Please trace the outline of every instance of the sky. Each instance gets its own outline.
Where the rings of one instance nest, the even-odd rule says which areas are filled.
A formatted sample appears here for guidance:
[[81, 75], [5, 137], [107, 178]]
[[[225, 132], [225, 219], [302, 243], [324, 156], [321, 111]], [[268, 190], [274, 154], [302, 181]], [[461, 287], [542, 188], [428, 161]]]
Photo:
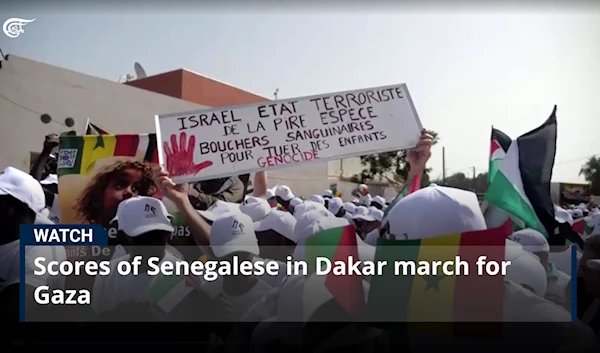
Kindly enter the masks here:
[[0, 46], [5, 54], [13, 54], [114, 81], [127, 72], [133, 75], [133, 62], [140, 62], [149, 75], [181, 68], [186, 68], [270, 98], [277, 88], [279, 99], [402, 83], [407, 84], [423, 126], [439, 133], [440, 140], [429, 163], [434, 178], [442, 174], [442, 145], [445, 149], [447, 176], [457, 172], [478, 173], [487, 171], [491, 125], [516, 138], [545, 122], [556, 103], [558, 124], [557, 150], [553, 181], [583, 182], [577, 172], [588, 157], [600, 153], [597, 137], [600, 124], [600, 7], [585, 3], [559, 7], [543, 2], [516, 7], [493, 5], [475, 8], [468, 2], [448, 2], [453, 8], [434, 1], [422, 6], [373, 2], [367, 7], [351, 0], [326, 2], [319, 6], [298, 0], [278, 3], [224, 1], [221, 6], [195, 5], [191, 2], [171, 2], [170, 6], [136, 2], [99, 2], [94, 6], [79, 7], [69, 2], [31, 3], [4, 1], [0, 3], [0, 17], [18, 17], [36, 20], [25, 27], [25, 33], [13, 40], [0, 34]]

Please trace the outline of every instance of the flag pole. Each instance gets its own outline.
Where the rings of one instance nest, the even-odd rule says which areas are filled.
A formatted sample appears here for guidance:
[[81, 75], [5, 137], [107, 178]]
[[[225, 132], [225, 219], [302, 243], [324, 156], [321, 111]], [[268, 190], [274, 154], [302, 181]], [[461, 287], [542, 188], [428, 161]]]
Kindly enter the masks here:
[[87, 117], [86, 123], [84, 127], [84, 131], [83, 129], [82, 135], [84, 135], [84, 137], [87, 133], [88, 128], [90, 123], [90, 119], [88, 118]]

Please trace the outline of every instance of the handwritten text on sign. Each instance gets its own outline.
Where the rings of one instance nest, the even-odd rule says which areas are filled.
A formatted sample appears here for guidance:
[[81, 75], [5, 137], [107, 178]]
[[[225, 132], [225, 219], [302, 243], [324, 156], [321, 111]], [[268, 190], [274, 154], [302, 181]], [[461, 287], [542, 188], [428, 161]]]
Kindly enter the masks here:
[[161, 115], [156, 116], [156, 124], [160, 164], [166, 167], [176, 183], [210, 179], [260, 170], [280, 168], [298, 163], [318, 162], [368, 154], [410, 148], [417, 144], [422, 127], [405, 84], [381, 87], [216, 109]]

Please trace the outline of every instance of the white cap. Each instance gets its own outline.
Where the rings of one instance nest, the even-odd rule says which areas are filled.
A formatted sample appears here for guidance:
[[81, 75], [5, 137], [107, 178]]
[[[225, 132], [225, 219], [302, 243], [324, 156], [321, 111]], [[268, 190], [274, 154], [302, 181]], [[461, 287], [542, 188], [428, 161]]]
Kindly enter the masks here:
[[237, 252], [243, 252], [253, 254], [259, 256], [259, 248], [252, 219], [247, 215], [240, 212], [229, 212], [221, 215], [214, 221], [211, 227], [210, 238], [210, 245], [213, 252], [218, 259]]
[[359, 199], [355, 198], [353, 198], [351, 202], [354, 203], [359, 203]]
[[513, 233], [508, 238], [518, 243], [522, 246], [524, 250], [530, 253], [549, 252], [549, 244], [544, 235], [537, 231], [533, 229], [523, 229]]
[[[320, 230], [314, 225], [323, 222], [320, 226], [329, 226], [329, 228], [322, 228], [325, 229], [329, 229], [349, 224], [345, 219], [334, 217], [332, 213], [328, 211], [320, 209], [316, 209], [304, 213], [295, 219], [297, 220], [294, 231], [296, 242], [299, 244], [304, 244], [305, 240]], [[342, 220], [346, 223], [337, 222], [337, 220]]]
[[276, 196], [279, 197], [285, 201], [289, 201], [295, 197], [295, 195], [294, 195], [289, 187], [285, 185], [281, 185], [276, 188], [275, 193]]
[[373, 198], [371, 201], [371, 205], [372, 203], [376, 203], [379, 205], [383, 208], [387, 207], [386, 206], [386, 200], [381, 196], [378, 195], [374, 197]]
[[333, 196], [333, 194], [332, 190], [328, 189], [324, 191], [322, 195], [323, 197], [332, 198]]
[[311, 201], [322, 204], [323, 206], [325, 203], [324, 198], [322, 196], [314, 194], [309, 197], [308, 200]]
[[556, 205], [554, 205], [555, 217], [557, 220], [562, 221], [560, 220], [567, 222], [571, 225], [573, 224], [573, 218], [571, 214], [566, 210]]
[[307, 200], [294, 208], [294, 218], [295, 216], [297, 220], [298, 219], [305, 213], [310, 212], [308, 211], [318, 210], [323, 211], [327, 213], [330, 213], [324, 205], [322, 204]]
[[0, 195], [9, 195], [22, 202], [28, 206], [33, 211], [38, 214], [46, 208], [46, 201], [44, 192], [39, 182], [30, 175], [18, 169], [11, 167], [7, 167], [0, 175]]
[[51, 213], [49, 209], [45, 207], [45, 209], [40, 212], [40, 213], [36, 214], [36, 219], [35, 217], [34, 224], [37, 225], [52, 225], [56, 224], [55, 222], [51, 220]]
[[505, 249], [505, 261], [511, 261], [511, 265], [507, 266], [507, 272], [505, 278], [518, 284], [530, 287], [539, 296], [543, 298], [545, 296], [547, 287], [547, 276], [545, 268], [543, 266], [535, 256], [527, 252], [517, 243], [511, 240], [507, 239]]
[[572, 210], [572, 217], [575, 218], [579, 218], [583, 217], [583, 211], [580, 209], [576, 209]]
[[267, 200], [272, 198], [276, 196], [276, 190], [278, 186], [275, 186], [275, 187], [268, 189], [267, 188], [266, 194], [266, 198]]
[[296, 198], [291, 199], [289, 205], [293, 208], [294, 208], [299, 205], [303, 203], [303, 200], [299, 198], [295, 197]]
[[359, 202], [361, 204], [368, 207], [370, 204], [372, 200], [372, 198], [370, 194], [368, 194], [360, 197]]
[[340, 209], [344, 207], [344, 204], [342, 199], [338, 197], [334, 197], [329, 201], [328, 208], [331, 213], [335, 215], [336, 214], [340, 211]]
[[346, 212], [353, 215], [356, 210], [357, 206], [355, 205], [351, 202], [345, 202], [343, 206]]
[[58, 184], [58, 178], [56, 174], [49, 174], [44, 180], [40, 181], [40, 184], [44, 185], [57, 184]]
[[383, 226], [389, 223], [389, 233], [398, 236], [404, 236], [408, 239], [422, 239], [456, 233], [485, 230], [487, 227], [475, 193], [450, 187], [437, 186], [424, 188], [408, 195], [396, 203], [388, 213], [383, 221]]
[[352, 219], [356, 219], [363, 220], [369, 222], [376, 221], [373, 217], [369, 215], [369, 211], [367, 207], [363, 206], [360, 206], [356, 207], [355, 211], [352, 216]]
[[135, 237], [148, 232], [156, 230], [161, 230], [173, 233], [174, 229], [171, 222], [173, 217], [168, 213], [165, 205], [158, 198], [143, 196], [138, 196], [121, 201], [118, 206], [116, 214], [112, 221], [118, 221], [118, 229], [130, 237]]
[[297, 242], [297, 239], [295, 235], [295, 227], [297, 222], [293, 215], [288, 212], [277, 210], [272, 210], [265, 218], [259, 221], [254, 223], [254, 228], [256, 232], [260, 232], [269, 230], [273, 230], [286, 238], [294, 242]]
[[255, 222], [261, 221], [263, 219], [272, 211], [272, 209], [268, 201], [265, 199], [253, 196], [251, 196], [246, 200], [239, 206], [239, 210], [243, 213], [249, 216]]
[[197, 211], [200, 215], [209, 221], [213, 221], [221, 215], [225, 213], [232, 212], [236, 212], [240, 213], [240, 204], [222, 201], [218, 200], [211, 206], [207, 210], [201, 211]]
[[376, 222], [377, 221], [381, 222], [383, 218], [384, 212], [381, 210], [374, 207], [369, 207], [369, 216], [373, 218]]

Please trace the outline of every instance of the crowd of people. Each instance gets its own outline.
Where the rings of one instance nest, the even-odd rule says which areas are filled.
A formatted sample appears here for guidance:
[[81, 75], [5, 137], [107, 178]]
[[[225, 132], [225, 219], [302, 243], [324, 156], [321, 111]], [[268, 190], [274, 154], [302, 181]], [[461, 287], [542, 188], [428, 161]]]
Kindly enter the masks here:
[[[157, 170], [151, 178], [164, 199], [145, 196], [136, 185], [124, 185], [110, 221], [118, 230], [118, 244], [112, 256], [111, 266], [139, 255], [175, 262], [186, 258], [181, 250], [167, 241], [173, 232], [172, 219], [163, 201], [173, 203], [185, 221], [204, 260], [215, 259], [231, 263], [234, 259], [273, 262], [279, 268], [278, 275], [225, 276], [209, 281], [202, 277], [187, 279], [190, 289], [173, 310], [160, 310], [147, 298], [157, 279], [149, 276], [121, 276], [114, 270], [107, 276], [97, 276], [89, 285], [92, 290], [92, 306], [76, 309], [70, 318], [83, 321], [120, 321], [133, 318], [140, 321], [206, 321], [231, 323], [225, 330], [221, 325], [211, 333], [223, 341], [269, 343], [274, 341], [293, 342], [328, 342], [332, 339], [356, 343], [381, 342], [391, 339], [399, 328], [360, 322], [331, 296], [325, 296], [307, 308], [306, 293], [317, 293], [325, 284], [310, 276], [288, 275], [284, 268], [287, 259], [302, 260], [307, 259], [307, 240], [323, 231], [353, 225], [360, 261], [374, 261], [377, 242], [380, 238], [408, 240], [428, 239], [450, 234], [485, 230], [487, 226], [477, 197], [473, 192], [435, 185], [418, 188], [402, 198], [388, 200], [378, 195], [372, 196], [365, 185], [359, 186], [360, 196], [346, 203], [330, 189], [301, 200], [288, 186], [282, 185], [269, 189], [266, 171], [255, 173], [252, 192], [244, 196], [245, 184], [237, 177], [221, 179], [209, 194], [200, 184], [174, 184], [166, 170]], [[523, 229], [515, 232], [506, 239], [506, 254], [513, 262], [504, 280], [504, 322], [551, 322], [556, 328], [542, 333], [512, 333], [518, 337], [529, 337], [548, 351], [563, 347], [596, 348], [596, 337], [600, 338], [600, 210], [595, 204], [555, 206], [556, 217], [572, 224], [582, 217], [592, 231], [586, 235], [585, 247], [578, 250], [577, 307], [573, 308], [570, 248], [551, 249], [544, 235], [532, 229]], [[0, 176], [0, 224], [4, 225], [0, 247], [0, 318], [18, 320], [20, 271], [19, 228], [21, 224], [60, 224], [55, 156], [58, 136], [48, 136], [43, 151], [29, 174], [12, 167], [6, 168]], [[423, 131], [419, 145], [406, 153], [411, 172], [406, 181], [419, 183], [431, 154], [432, 137]], [[65, 262], [66, 250], [59, 247], [28, 247], [25, 273], [33, 272], [32, 258], [38, 256]], [[45, 285], [54, 288], [73, 287], [74, 279], [47, 275], [27, 277], [28, 299], [36, 286]], [[345, 322], [327, 330], [314, 329], [310, 322]], [[301, 323], [283, 330], [277, 323]], [[577, 311], [578, 322], [571, 322], [571, 310]], [[365, 278], [363, 285], [368, 293], [369, 279]], [[153, 216], [144, 216], [150, 208]]]

